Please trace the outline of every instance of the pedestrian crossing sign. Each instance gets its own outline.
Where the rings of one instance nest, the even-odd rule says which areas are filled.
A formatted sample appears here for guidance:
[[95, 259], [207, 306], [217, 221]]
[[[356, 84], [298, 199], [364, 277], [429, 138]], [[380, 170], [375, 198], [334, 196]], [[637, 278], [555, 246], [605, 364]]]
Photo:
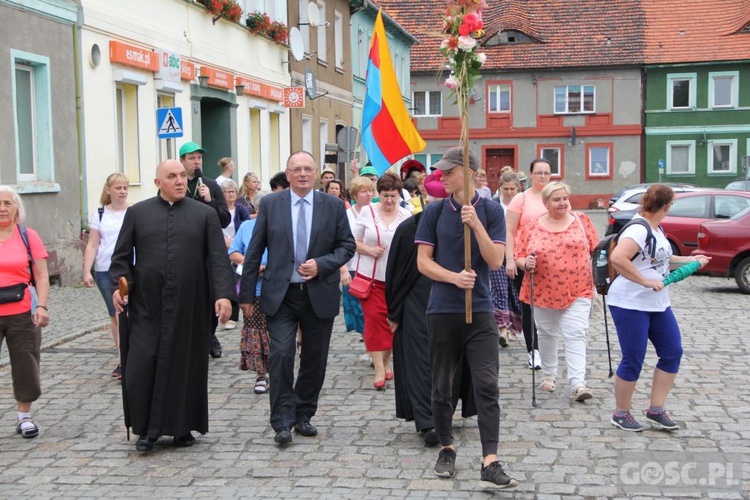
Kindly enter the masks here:
[[157, 108], [157, 135], [159, 139], [174, 138], [183, 137], [182, 116], [182, 109], [178, 107], [173, 107], [169, 108]]

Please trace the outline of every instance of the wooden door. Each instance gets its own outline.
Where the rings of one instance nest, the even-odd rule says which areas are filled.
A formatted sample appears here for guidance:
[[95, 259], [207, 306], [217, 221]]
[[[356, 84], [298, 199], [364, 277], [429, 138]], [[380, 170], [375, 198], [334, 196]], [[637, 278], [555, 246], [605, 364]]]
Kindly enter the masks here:
[[499, 180], [502, 168], [508, 165], [515, 169], [515, 164], [514, 149], [492, 149], [487, 151], [486, 166], [488, 186], [494, 195], [499, 187]]

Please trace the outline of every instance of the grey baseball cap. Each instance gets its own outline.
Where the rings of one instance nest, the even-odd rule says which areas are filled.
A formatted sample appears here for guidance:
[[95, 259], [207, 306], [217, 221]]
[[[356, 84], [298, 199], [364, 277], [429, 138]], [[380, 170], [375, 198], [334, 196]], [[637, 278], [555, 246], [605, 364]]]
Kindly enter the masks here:
[[[463, 147], [454, 147], [447, 150], [439, 161], [431, 166], [433, 170], [437, 169], [445, 171], [464, 164], [463, 151]], [[479, 168], [479, 163], [473, 152], [469, 151], [469, 167], [476, 172]]]

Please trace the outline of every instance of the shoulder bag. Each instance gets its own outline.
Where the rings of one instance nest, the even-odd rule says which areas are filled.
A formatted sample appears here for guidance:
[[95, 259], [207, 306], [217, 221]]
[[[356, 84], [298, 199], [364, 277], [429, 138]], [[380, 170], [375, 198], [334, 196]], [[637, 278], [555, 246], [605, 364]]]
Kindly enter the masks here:
[[[359, 299], [367, 299], [369, 296], [372, 288], [377, 264], [377, 259], [374, 260], [372, 275], [369, 279], [361, 275], [358, 271], [360, 258], [358, 260], [355, 275], [349, 286], [348, 293], [352, 296]], [[375, 218], [374, 210], [370, 206], [376, 233], [378, 246], [380, 246], [379, 230]]]

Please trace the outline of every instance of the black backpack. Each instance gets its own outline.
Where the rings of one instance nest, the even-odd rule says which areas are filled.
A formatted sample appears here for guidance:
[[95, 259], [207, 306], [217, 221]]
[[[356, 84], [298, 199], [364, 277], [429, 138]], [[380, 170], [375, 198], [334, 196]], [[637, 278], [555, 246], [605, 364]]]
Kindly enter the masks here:
[[595, 248], [592, 254], [592, 272], [595, 286], [599, 294], [606, 295], [608, 290], [615, 278], [620, 275], [615, 270], [611, 262], [611, 255], [616, 246], [621, 234], [629, 227], [633, 225], [641, 225], [645, 227], [647, 231], [646, 244], [645, 249], [653, 262], [656, 249], [656, 240], [651, 227], [647, 220], [640, 218], [635, 218], [627, 223], [618, 233], [607, 236], [601, 240]]

